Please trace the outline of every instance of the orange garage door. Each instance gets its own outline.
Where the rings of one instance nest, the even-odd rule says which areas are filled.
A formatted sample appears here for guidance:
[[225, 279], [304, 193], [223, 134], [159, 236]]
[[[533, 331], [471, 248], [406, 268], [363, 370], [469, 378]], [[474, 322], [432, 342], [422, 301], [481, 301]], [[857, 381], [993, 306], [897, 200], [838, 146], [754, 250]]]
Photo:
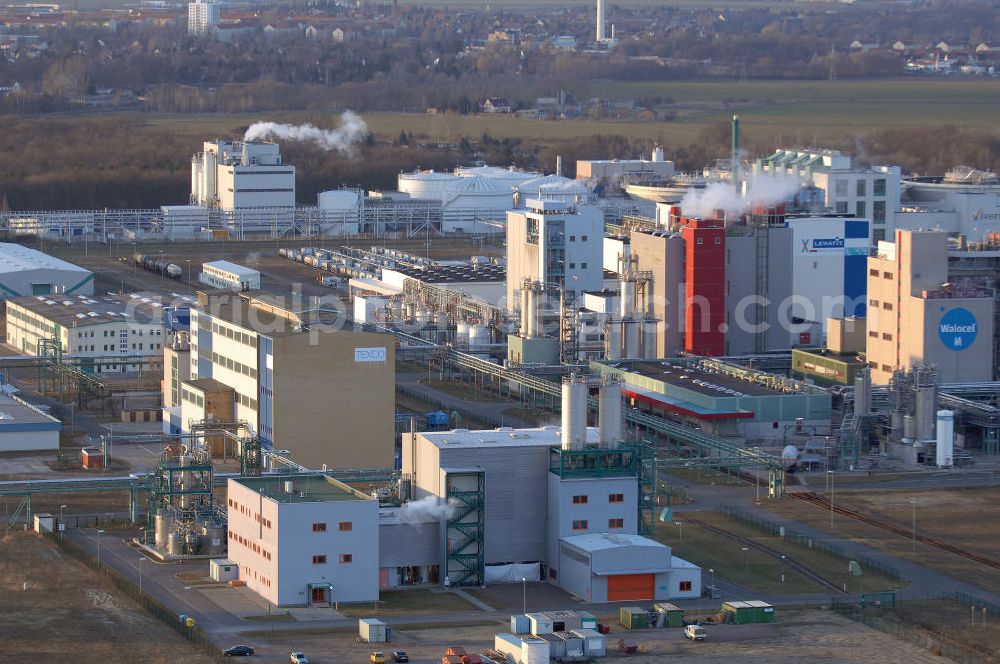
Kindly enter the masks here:
[[633, 600], [650, 600], [654, 599], [655, 574], [634, 574], [632, 575], [612, 575], [607, 578], [607, 601]]

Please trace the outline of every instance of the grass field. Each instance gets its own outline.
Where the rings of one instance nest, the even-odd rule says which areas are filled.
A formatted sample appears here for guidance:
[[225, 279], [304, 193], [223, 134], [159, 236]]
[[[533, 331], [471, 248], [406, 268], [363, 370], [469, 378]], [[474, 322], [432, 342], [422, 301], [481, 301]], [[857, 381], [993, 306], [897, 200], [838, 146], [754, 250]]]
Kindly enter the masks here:
[[[392, 113], [363, 113], [364, 120], [380, 139], [393, 139], [402, 131], [412, 132], [418, 139], [455, 143], [463, 136], [478, 138], [486, 131], [496, 138], [520, 138], [527, 141], [556, 142], [600, 134], [661, 141], [669, 146], [692, 144], [706, 127], [726, 122], [734, 112], [740, 114], [747, 139], [765, 142], [809, 142], [841, 139], [874, 130], [904, 126], [958, 125], [998, 131], [995, 109], [1000, 105], [1000, 79], [941, 80], [908, 78], [896, 80], [821, 81], [703, 82], [640, 82], [595, 80], [573, 83], [567, 87], [579, 97], [632, 98], [650, 97], [673, 98], [678, 121], [645, 123], [629, 121], [579, 119], [556, 121], [482, 115], [463, 116]], [[235, 133], [251, 123], [265, 119], [284, 122], [309, 121], [330, 124], [336, 114], [296, 113], [185, 115], [122, 114], [141, 123], [160, 126], [196, 138]]]
[[[1000, 488], [981, 489], [975, 488], [931, 491], [837, 492], [834, 502], [910, 530], [915, 515], [917, 533], [935, 538], [983, 555], [1000, 558], [1000, 530], [984, 524], [995, 524], [1000, 518]], [[829, 511], [793, 498], [766, 503], [769, 510], [804, 523], [814, 522], [820, 517], [822, 527], [836, 536], [851, 538], [895, 556], [906, 558], [913, 556], [918, 564], [950, 575], [994, 592], [1000, 592], [1000, 571], [918, 542], [914, 550], [911, 538], [895, 534], [839, 514], [835, 515], [833, 529], [824, 517]], [[914, 510], [909, 500], [912, 496], [916, 501]]]
[[77, 561], [66, 557], [40, 536], [30, 532], [18, 532], [0, 539], [0, 642], [0, 662], [73, 662], [77, 664], [111, 664], [141, 661], [145, 663], [163, 664], [180, 662], [196, 664], [213, 661], [199, 653], [172, 630], [158, 622], [128, 600], [116, 594], [111, 586]]
[[[829, 593], [828, 589], [786, 567], [778, 560], [752, 548], [744, 553], [740, 541], [713, 533], [685, 521], [685, 514], [743, 537], [762, 543], [787, 555], [835, 584], [846, 584], [850, 592], [858, 592], [863, 586], [865, 590], [882, 590], [900, 585], [867, 569], [860, 581], [848, 574], [848, 561], [771, 536], [765, 535], [725, 516], [712, 512], [683, 512], [675, 514], [675, 522], [682, 522], [682, 526], [656, 522], [655, 538], [673, 547], [673, 554], [690, 560], [705, 570], [714, 569], [717, 578], [739, 584], [755, 592], [770, 594]], [[783, 572], [786, 580], [780, 580]]]

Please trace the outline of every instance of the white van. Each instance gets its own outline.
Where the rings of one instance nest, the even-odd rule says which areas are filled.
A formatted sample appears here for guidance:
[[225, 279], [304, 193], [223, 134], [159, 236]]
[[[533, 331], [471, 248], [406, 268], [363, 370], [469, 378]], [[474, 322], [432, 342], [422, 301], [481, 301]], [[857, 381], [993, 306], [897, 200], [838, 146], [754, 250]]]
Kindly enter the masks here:
[[707, 636], [707, 631], [703, 627], [696, 625], [687, 625], [684, 632], [686, 638], [696, 641], [705, 640]]

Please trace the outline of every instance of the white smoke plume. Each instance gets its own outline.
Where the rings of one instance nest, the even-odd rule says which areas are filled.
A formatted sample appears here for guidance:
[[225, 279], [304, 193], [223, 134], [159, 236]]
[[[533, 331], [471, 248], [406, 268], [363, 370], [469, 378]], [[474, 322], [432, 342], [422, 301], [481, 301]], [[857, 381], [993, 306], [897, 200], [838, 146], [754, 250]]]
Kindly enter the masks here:
[[718, 182], [709, 184], [703, 189], [688, 189], [680, 203], [682, 213], [686, 216], [707, 218], [712, 216], [716, 210], [723, 210], [729, 218], [738, 216], [756, 205], [773, 205], [784, 202], [798, 192], [804, 183], [797, 177], [789, 175], [762, 175], [748, 180], [745, 193], [735, 189], [731, 183]]
[[311, 124], [292, 125], [270, 122], [260, 122], [252, 124], [245, 133], [244, 141], [258, 141], [270, 138], [272, 139], [314, 143], [323, 149], [329, 151], [336, 151], [346, 155], [353, 154], [355, 147], [366, 135], [368, 127], [360, 116], [350, 111], [346, 111], [340, 115], [340, 125], [335, 129], [329, 130], [319, 128]]
[[411, 524], [429, 521], [452, 518], [456, 510], [457, 501], [453, 499], [446, 502], [434, 496], [428, 496], [419, 500], [407, 502], [400, 510], [399, 517], [403, 522]]

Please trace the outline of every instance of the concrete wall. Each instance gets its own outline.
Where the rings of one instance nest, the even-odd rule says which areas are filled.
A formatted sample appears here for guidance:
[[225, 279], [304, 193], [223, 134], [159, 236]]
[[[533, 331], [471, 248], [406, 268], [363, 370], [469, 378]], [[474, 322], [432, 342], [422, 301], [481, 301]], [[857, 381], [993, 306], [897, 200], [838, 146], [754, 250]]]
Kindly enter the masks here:
[[[553, 473], [548, 473], [548, 554], [546, 558], [550, 566], [559, 568], [559, 539], [567, 536], [607, 532], [635, 535], [638, 531], [638, 484], [635, 477], [619, 477], [564, 479]], [[623, 527], [619, 529], [609, 528], [609, 519], [623, 519]], [[574, 530], [573, 521], [588, 521], [588, 529]], [[608, 499], [611, 494], [623, 494], [623, 502], [613, 503]], [[587, 502], [583, 504], [573, 502], [574, 496], [586, 496]]]
[[[278, 504], [271, 499], [262, 499], [261, 495], [230, 478], [227, 488], [227, 524], [228, 530], [227, 557], [239, 566], [239, 578], [245, 582], [249, 588], [275, 605], [294, 603], [279, 596], [279, 558]], [[258, 521], [258, 514], [264, 519], [264, 524]], [[270, 528], [265, 524], [270, 520]]]
[[[21, 451], [54, 450], [59, 448], [59, 435], [61, 426], [54, 422], [53, 428], [46, 430], [26, 430], [6, 432], [0, 427], [0, 452]], [[79, 454], [76, 459], [79, 461]]]
[[656, 357], [675, 357], [684, 347], [684, 240], [678, 236], [659, 236], [633, 231], [630, 237], [630, 243], [633, 251], [638, 257], [638, 269], [653, 272], [653, 282], [651, 291], [652, 315], [657, 319], [656, 328], [657, 339]]

